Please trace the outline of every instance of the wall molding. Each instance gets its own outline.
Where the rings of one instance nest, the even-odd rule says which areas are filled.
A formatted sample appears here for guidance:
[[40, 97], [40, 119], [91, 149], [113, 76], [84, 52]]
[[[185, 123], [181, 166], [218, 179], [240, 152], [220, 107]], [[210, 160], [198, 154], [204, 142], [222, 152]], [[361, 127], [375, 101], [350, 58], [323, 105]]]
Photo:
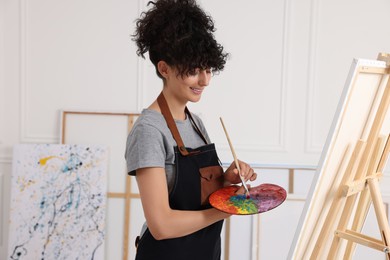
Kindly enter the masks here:
[[28, 86], [29, 79], [28, 62], [28, 48], [27, 48], [29, 39], [28, 36], [29, 27], [28, 24], [28, 0], [20, 0], [20, 45], [19, 43], [20, 49], [20, 102], [21, 106], [20, 113], [20, 127], [21, 131], [20, 135], [20, 141], [24, 143], [59, 143], [59, 135], [43, 134], [35, 134], [29, 132], [29, 105], [28, 98], [29, 92], [28, 90], [32, 88]]
[[[288, 149], [286, 141], [286, 133], [288, 133], [287, 128], [287, 105], [288, 97], [289, 71], [290, 69], [289, 64], [289, 60], [291, 49], [291, 42], [290, 38], [291, 30], [290, 23], [291, 25], [291, 1], [285, 0], [283, 2], [283, 13], [282, 20], [283, 18], [282, 35], [282, 47], [281, 51], [282, 55], [280, 62], [281, 66], [280, 78], [279, 89], [280, 87], [279, 110], [279, 119], [278, 140], [275, 144], [249, 143], [243, 143], [238, 142], [234, 145], [236, 149], [248, 152], [275, 152], [286, 153]], [[220, 150], [226, 152], [230, 151], [230, 147], [225, 143], [217, 143]]]
[[307, 94], [306, 105], [305, 130], [305, 147], [304, 149], [305, 153], [321, 153], [323, 144], [315, 143], [314, 140], [314, 119], [315, 97], [317, 90], [319, 86], [317, 80], [317, 56], [316, 54], [318, 46], [318, 36], [319, 4], [319, 0], [311, 0], [310, 17], [309, 46], [308, 66], [307, 77]]
[[4, 118], [5, 108], [4, 106], [5, 102], [5, 78], [5, 48], [4, 44], [5, 40], [5, 10], [4, 12], [5, 6], [4, 1], [0, 1], [0, 144], [4, 143], [4, 126], [5, 116]]
[[290, 26], [291, 22], [291, 1], [285, 0], [283, 8], [283, 30], [282, 59], [281, 63], [282, 63], [281, 79], [280, 86], [281, 90], [280, 105], [280, 120], [279, 142], [277, 145], [279, 151], [284, 152], [288, 150], [286, 146], [286, 136], [288, 124], [286, 123], [287, 119], [287, 104], [286, 106], [288, 100], [287, 95], [288, 93], [287, 88], [289, 80], [289, 57], [291, 49], [291, 45], [290, 36], [291, 30]]
[[12, 162], [12, 149], [6, 149], [6, 147], [2, 146], [0, 146], [0, 164], [11, 164]]
[[[5, 233], [3, 225], [4, 221], [5, 223], [4, 219], [6, 218], [6, 211], [4, 210], [2, 210], [0, 214], [0, 234], [3, 234], [1, 235], [0, 236], [0, 247], [4, 247], [5, 246], [4, 244], [3, 237]], [[1, 171], [0, 173], [0, 200], [2, 207], [4, 206], [3, 203], [5, 195], [3, 191], [4, 191], [4, 175]]]
[[0, 164], [12, 164], [12, 157], [4, 156], [0, 156]]
[[[251, 220], [252, 239], [252, 243], [251, 260], [258, 260], [263, 259], [260, 257], [261, 253], [260, 248], [258, 245], [261, 244], [261, 240], [264, 239], [261, 235], [261, 227], [263, 224], [262, 219], [261, 221], [262, 216], [261, 214], [257, 214], [257, 215], [250, 216]], [[306, 196], [292, 195], [289, 194], [286, 199], [283, 203], [286, 203], [294, 201], [298, 201], [304, 203], [305, 203], [306, 199]]]
[[19, 87], [20, 91], [19, 95], [20, 103], [20, 130], [21, 128], [20, 137], [20, 142], [25, 143], [59, 143], [59, 138], [58, 134], [41, 134], [31, 133], [29, 130], [30, 124], [29, 109], [29, 101], [28, 99], [30, 86], [28, 84], [29, 80], [28, 59], [29, 59], [28, 52], [29, 37], [28, 36], [29, 29], [28, 14], [28, 0], [19, 0], [20, 6], [19, 14], [20, 20], [19, 44], [20, 48], [20, 67], [19, 71], [20, 77], [20, 85]]
[[[29, 16], [28, 11], [29, 0], [19, 0], [20, 4], [20, 30], [19, 34], [20, 38], [19, 41], [20, 51], [20, 67], [19, 71], [20, 77], [20, 106], [20, 127], [21, 131], [20, 136], [20, 141], [23, 143], [57, 143], [61, 140], [58, 134], [43, 133], [43, 134], [32, 133], [30, 129], [29, 99], [29, 89], [32, 88], [28, 85], [29, 79], [29, 71], [28, 67], [29, 56], [28, 49], [29, 39], [28, 35], [29, 29], [29, 24], [28, 20]], [[143, 80], [144, 71], [142, 61], [138, 60], [138, 74], [136, 91], [137, 89], [137, 108], [140, 112], [142, 109], [142, 101], [143, 93], [142, 86], [144, 85]], [[138, 0], [139, 15], [142, 11], [141, 6], [146, 6], [146, 1], [142, 0]], [[0, 137], [0, 144], [1, 142], [1, 136]], [[0, 133], [1, 134], [1, 128]]]

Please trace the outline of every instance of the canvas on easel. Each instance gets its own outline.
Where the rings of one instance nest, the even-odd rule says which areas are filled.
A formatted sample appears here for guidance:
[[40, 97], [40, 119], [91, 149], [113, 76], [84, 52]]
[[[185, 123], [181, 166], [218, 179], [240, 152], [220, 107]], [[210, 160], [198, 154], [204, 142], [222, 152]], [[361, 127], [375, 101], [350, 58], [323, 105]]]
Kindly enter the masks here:
[[[390, 68], [389, 64], [390, 58], [388, 54], [379, 54], [377, 60], [354, 59], [333, 122], [318, 165], [317, 172], [301, 217], [299, 225], [290, 250], [288, 259], [351, 259], [356, 245], [363, 245], [383, 252], [389, 258], [390, 229], [378, 184], [386, 163], [390, 147], [389, 135], [390, 131], [390, 116], [387, 112], [390, 104]], [[379, 237], [375, 238], [363, 234], [362, 229], [371, 203], [375, 211], [375, 215], [378, 223]]]

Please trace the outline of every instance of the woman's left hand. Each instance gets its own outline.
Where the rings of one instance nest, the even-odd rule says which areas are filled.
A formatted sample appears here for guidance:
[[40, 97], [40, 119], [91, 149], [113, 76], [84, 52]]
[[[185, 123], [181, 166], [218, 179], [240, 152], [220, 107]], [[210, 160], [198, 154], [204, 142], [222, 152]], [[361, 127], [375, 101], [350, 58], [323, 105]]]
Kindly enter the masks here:
[[[256, 180], [258, 174], [254, 172], [253, 168], [251, 168], [249, 164], [246, 163], [239, 160], [238, 161], [241, 173], [242, 178], [243, 176], [244, 181], [248, 181], [248, 180], [252, 181]], [[231, 183], [232, 184], [236, 184], [241, 183], [241, 182], [238, 169], [236, 167], [235, 162], [232, 162], [230, 166], [228, 168], [225, 173], [225, 181], [227, 181]]]

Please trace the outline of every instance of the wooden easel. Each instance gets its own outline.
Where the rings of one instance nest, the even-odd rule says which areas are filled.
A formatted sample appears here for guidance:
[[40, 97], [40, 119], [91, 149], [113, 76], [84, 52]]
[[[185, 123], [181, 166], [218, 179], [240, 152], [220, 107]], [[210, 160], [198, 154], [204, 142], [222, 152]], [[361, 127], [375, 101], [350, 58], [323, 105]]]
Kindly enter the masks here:
[[[334, 197], [322, 228], [310, 257], [310, 259], [318, 259], [323, 253], [325, 241], [333, 234], [334, 236], [326, 259], [334, 259], [342, 253], [344, 253], [343, 259], [351, 259], [357, 243], [384, 252], [389, 260], [390, 258], [390, 227], [387, 219], [386, 210], [380, 193], [379, 182], [389, 154], [390, 148], [390, 140], [389, 136], [381, 136], [380, 131], [385, 119], [390, 103], [390, 78], [387, 83], [371, 128], [369, 132], [367, 140], [358, 140], [355, 146], [347, 167], [337, 191], [337, 195]], [[366, 218], [371, 204], [372, 203], [382, 239], [380, 240], [365, 235], [361, 233]], [[384, 71], [378, 71], [373, 73], [378, 73], [389, 74], [390, 55], [380, 53], [377, 60], [386, 61], [387, 67]], [[340, 251], [342, 246], [342, 242], [346, 240], [347, 244], [343, 246], [344, 251]], [[337, 224], [337, 230], [331, 229]]]

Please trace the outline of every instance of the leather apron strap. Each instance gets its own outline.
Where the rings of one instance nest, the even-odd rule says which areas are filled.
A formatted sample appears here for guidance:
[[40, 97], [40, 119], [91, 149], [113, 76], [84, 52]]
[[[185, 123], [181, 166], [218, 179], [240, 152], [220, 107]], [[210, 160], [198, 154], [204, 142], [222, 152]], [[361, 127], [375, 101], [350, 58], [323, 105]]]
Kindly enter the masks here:
[[180, 152], [183, 156], [187, 156], [189, 153], [184, 145], [184, 144], [179, 133], [175, 122], [171, 113], [168, 105], [164, 96], [162, 92], [161, 92], [157, 99], [158, 104], [164, 117], [171, 132], [178, 146]]
[[[176, 143], [179, 149], [180, 153], [184, 156], [186, 156], [192, 153], [195, 153], [195, 151], [189, 152], [185, 146], [183, 141], [178, 130], [175, 122], [168, 105], [165, 98], [163, 94], [163, 92], [161, 92], [157, 99], [157, 102], [160, 108], [161, 112], [164, 117]], [[185, 111], [185, 113], [188, 115], [193, 126], [196, 131], [205, 143], [206, 144], [207, 144], [207, 140], [206, 139], [195, 122], [190, 112], [186, 106]]]

